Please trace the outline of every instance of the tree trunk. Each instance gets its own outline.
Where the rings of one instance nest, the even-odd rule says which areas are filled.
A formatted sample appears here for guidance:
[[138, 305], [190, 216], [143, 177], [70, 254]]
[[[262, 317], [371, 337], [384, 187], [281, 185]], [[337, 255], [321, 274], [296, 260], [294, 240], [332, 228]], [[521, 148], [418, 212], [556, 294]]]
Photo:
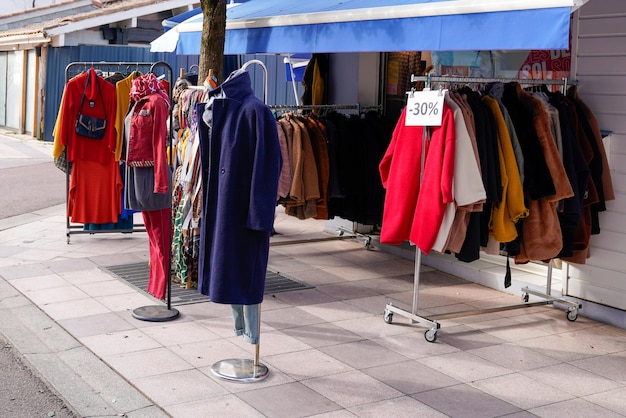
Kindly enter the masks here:
[[226, 20], [226, 0], [201, 0], [200, 2], [203, 15], [202, 41], [200, 50], [198, 76], [198, 84], [202, 85], [209, 73], [210, 68], [218, 79], [218, 84], [222, 82]]

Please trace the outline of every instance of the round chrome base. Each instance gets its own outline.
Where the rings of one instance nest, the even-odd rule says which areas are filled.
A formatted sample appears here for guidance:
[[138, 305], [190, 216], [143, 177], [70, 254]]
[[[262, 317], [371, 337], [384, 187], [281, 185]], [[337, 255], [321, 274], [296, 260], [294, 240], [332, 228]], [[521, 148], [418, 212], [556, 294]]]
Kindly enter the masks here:
[[261, 363], [255, 364], [254, 360], [250, 359], [229, 359], [216, 362], [210, 370], [217, 376], [224, 379], [242, 382], [253, 382], [261, 380], [268, 376], [269, 371], [267, 367]]

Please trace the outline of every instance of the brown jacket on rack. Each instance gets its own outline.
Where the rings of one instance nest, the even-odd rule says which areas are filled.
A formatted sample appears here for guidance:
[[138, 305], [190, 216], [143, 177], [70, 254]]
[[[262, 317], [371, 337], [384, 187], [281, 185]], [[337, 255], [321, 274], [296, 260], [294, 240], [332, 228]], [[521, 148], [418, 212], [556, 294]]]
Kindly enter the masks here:
[[588, 121], [594, 137], [589, 140], [595, 140], [598, 145], [602, 166], [602, 173], [601, 180], [605, 201], [615, 200], [615, 196], [607, 157], [603, 142], [601, 133], [597, 119], [592, 111], [584, 101], [578, 96], [577, 86], [573, 86], [568, 89], [567, 96], [578, 105], [578, 109], [583, 110], [582, 114], [577, 115], [580, 118], [586, 118]]
[[[588, 177], [587, 188], [587, 192], [583, 204], [581, 217], [574, 231], [573, 238], [573, 254], [569, 257], [560, 257], [565, 261], [573, 263], [584, 264], [589, 256], [589, 246], [593, 221], [592, 208], [600, 202], [600, 197], [594, 181], [593, 174]], [[573, 112], [576, 116], [576, 131], [579, 147], [587, 165], [590, 166], [594, 156], [594, 148], [590, 142], [594, 139], [589, 137], [586, 129], [584, 128], [583, 119], [587, 115], [576, 113], [581, 109], [576, 107], [573, 98], [565, 98], [566, 103], [572, 108]], [[568, 95], [576, 96], [576, 91], [569, 89]], [[612, 184], [609, 189], [609, 193], [613, 194]]]
[[326, 138], [325, 127], [321, 124], [311, 117], [301, 117], [300, 119], [304, 124], [308, 131], [317, 167], [320, 197], [317, 201], [316, 205], [317, 209], [316, 219], [328, 219], [329, 215], [328, 208], [328, 186], [330, 174], [330, 166], [328, 154], [328, 148]]
[[514, 92], [522, 110], [525, 110], [533, 123], [533, 127], [554, 186], [554, 194], [534, 199], [527, 195], [529, 214], [523, 222], [523, 228], [520, 252], [515, 258], [516, 263], [525, 263], [532, 260], [547, 260], [556, 257], [561, 250], [563, 245], [560, 225], [556, 209], [557, 202], [562, 199], [573, 196], [574, 194], [561, 160], [551, 129], [549, 117], [539, 100], [521, 88], [518, 82], [508, 86], [509, 92]]
[[[291, 162], [293, 169], [293, 173], [292, 186], [290, 192], [290, 199], [284, 202], [286, 214], [302, 219], [312, 218], [317, 215], [316, 203], [320, 196], [317, 169], [310, 138], [307, 130], [303, 123], [299, 121], [291, 114], [286, 114], [281, 122], [288, 124], [292, 127], [293, 135], [291, 153]], [[288, 129], [284, 132], [288, 135]]]

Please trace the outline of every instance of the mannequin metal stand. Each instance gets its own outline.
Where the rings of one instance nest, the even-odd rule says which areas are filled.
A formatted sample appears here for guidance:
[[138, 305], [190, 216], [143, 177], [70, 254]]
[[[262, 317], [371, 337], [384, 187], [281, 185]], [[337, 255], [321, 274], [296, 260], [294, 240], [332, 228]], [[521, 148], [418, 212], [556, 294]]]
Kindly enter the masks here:
[[134, 309], [132, 314], [134, 318], [141, 320], [153, 322], [164, 322], [175, 319], [179, 316], [179, 311], [174, 308], [169, 308], [165, 306], [155, 305], [150, 306], [145, 306]]
[[[179, 316], [179, 312], [176, 308], [171, 308], [171, 268], [168, 263], [168, 270], [166, 285], [166, 295], [167, 304], [166, 306], [160, 305], [153, 305], [140, 307], [133, 310], [132, 314], [134, 318], [145, 321], [156, 322], [163, 322], [175, 319]], [[167, 254], [168, 260], [171, 260], [171, 246], [168, 246], [168, 250]]]
[[132, 315], [135, 318], [139, 320], [154, 322], [164, 322], [172, 320], [179, 316], [179, 312], [176, 308], [171, 308], [171, 284], [168, 279], [167, 294], [167, 306], [159, 305], [153, 305], [140, 307], [133, 310]]
[[[155, 305], [145, 306], [134, 309], [132, 313], [133, 317], [139, 320], [154, 322], [164, 322], [172, 320], [179, 316], [179, 312], [176, 308], [171, 308], [171, 267], [168, 266], [167, 279], [167, 288], [166, 292], [167, 296], [167, 306]], [[160, 61], [153, 64], [150, 68], [150, 73], [159, 66], [163, 66], [167, 72], [170, 80], [168, 95], [170, 97], [172, 96], [173, 76], [173, 72], [171, 66], [166, 62]], [[171, 260], [171, 244], [168, 248], [167, 260]], [[170, 153], [168, 163], [171, 168], [173, 165], [172, 158], [172, 153]], [[172, 115], [170, 111], [169, 120], [170, 126], [173, 126]], [[168, 146], [171, 146], [171, 138], [168, 137]]]
[[[211, 370], [213, 374], [221, 378], [234, 381], [245, 382], [253, 382], [261, 380], [268, 376], [269, 372], [268, 368], [259, 361], [260, 343], [256, 343], [255, 346], [255, 354], [254, 359], [231, 359], [221, 360], [213, 364]], [[258, 328], [260, 332], [260, 303], [259, 305]]]
[[[213, 364], [211, 371], [217, 376], [224, 379], [241, 382], [253, 382], [261, 380], [267, 377], [269, 372], [267, 367], [259, 362], [260, 341], [255, 346], [255, 355], [253, 360], [249, 359], [231, 359], [221, 360]], [[267, 103], [267, 69], [262, 61], [253, 59], [245, 63], [241, 69], [246, 69], [250, 64], [258, 64], [262, 69], [264, 77], [264, 102]], [[261, 303], [258, 306], [258, 330], [260, 339], [260, 327]]]

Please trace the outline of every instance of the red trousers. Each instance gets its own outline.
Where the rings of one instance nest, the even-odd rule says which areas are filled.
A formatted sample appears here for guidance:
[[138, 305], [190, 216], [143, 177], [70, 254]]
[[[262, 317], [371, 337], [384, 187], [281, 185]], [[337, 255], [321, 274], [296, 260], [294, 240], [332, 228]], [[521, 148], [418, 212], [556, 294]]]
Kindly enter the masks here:
[[149, 241], [150, 267], [150, 271], [147, 291], [155, 297], [162, 300], [165, 299], [167, 283], [169, 279], [170, 265], [171, 225], [171, 208], [149, 211], [141, 211]]

